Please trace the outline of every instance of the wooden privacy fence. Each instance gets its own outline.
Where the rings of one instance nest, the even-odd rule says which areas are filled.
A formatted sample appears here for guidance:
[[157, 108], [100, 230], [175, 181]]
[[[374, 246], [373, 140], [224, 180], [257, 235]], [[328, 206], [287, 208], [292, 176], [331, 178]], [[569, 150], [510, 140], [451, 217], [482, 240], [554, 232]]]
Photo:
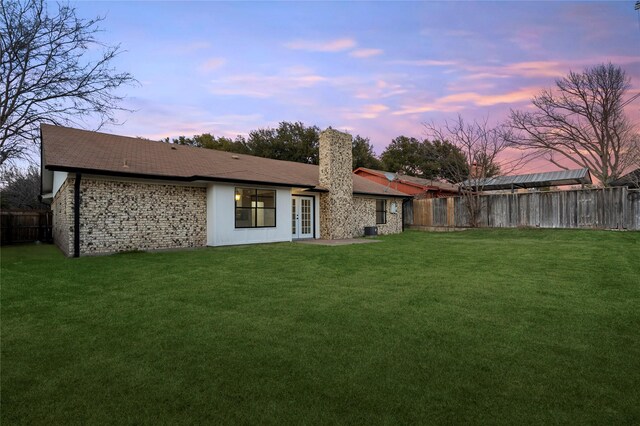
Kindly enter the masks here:
[[6, 211], [0, 211], [0, 241], [2, 245], [16, 243], [22, 243], [38, 241], [45, 242], [52, 242], [52, 212], [44, 210], [8, 210]]
[[[481, 208], [478, 220], [481, 227], [530, 227], [553, 228], [591, 228], [640, 230], [640, 190], [631, 190], [625, 187], [528, 193], [489, 194], [479, 196]], [[412, 222], [405, 225], [433, 227], [470, 227], [468, 211], [463, 197], [436, 199], [415, 199], [405, 208], [412, 211], [405, 216]]]

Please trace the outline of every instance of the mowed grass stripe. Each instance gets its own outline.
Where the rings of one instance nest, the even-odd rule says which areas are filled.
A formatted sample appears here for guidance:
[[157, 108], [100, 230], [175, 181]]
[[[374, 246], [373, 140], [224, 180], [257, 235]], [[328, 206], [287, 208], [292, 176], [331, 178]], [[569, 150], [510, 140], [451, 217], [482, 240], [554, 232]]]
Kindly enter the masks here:
[[406, 233], [382, 238], [382, 243], [333, 247], [312, 246], [290, 243], [158, 253], [132, 253], [92, 258], [64, 259], [52, 245], [2, 247], [2, 423], [376, 423], [639, 423], [640, 338], [640, 233], [552, 230], [475, 230], [456, 233]]

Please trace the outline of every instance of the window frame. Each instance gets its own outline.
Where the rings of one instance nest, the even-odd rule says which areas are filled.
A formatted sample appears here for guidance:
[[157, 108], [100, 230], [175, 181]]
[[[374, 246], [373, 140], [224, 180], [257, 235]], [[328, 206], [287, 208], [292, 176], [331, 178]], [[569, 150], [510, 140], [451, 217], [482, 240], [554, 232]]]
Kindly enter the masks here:
[[[376, 204], [375, 208], [376, 214], [376, 225], [382, 225], [387, 223], [387, 200], [385, 199], [376, 199]], [[381, 212], [383, 221], [381, 222], [378, 221], [378, 216]], [[378, 203], [381, 202], [382, 204], [382, 210], [378, 210]]]
[[[254, 187], [234, 187], [234, 229], [252, 229], [273, 228], [277, 227], [277, 190]], [[235, 196], [238, 194], [238, 190], [245, 190], [252, 191], [251, 200], [257, 203], [258, 199], [258, 191], [273, 192], [273, 207], [258, 207], [257, 205], [254, 207], [244, 207], [238, 206], [239, 199], [238, 201]], [[258, 210], [273, 210], [273, 225], [266, 225], [258, 226]], [[249, 210], [252, 217], [252, 222], [257, 225], [243, 226], [238, 226], [238, 210]]]

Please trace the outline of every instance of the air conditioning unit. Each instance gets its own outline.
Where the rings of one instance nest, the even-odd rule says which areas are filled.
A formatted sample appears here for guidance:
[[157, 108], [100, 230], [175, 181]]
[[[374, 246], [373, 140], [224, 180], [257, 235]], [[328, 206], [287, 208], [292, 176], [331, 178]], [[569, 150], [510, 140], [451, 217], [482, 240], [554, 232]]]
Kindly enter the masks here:
[[376, 226], [366, 226], [364, 229], [364, 235], [367, 236], [374, 236], [378, 235], [378, 227]]

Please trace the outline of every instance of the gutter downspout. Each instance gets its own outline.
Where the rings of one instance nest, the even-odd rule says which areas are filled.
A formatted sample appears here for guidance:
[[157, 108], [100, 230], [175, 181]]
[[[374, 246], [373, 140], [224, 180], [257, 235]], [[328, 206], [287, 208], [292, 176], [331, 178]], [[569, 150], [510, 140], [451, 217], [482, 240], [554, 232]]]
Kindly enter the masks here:
[[80, 257], [80, 193], [81, 173], [76, 173], [75, 177], [74, 186], [74, 253], [73, 257]]
[[40, 142], [40, 168], [41, 166], [40, 173], [40, 190], [38, 198], [40, 200], [38, 201], [42, 201], [43, 187], [43, 181], [44, 175], [43, 171], [44, 167], [43, 148], [42, 137], [42, 129], [41, 126], [39, 130]]

